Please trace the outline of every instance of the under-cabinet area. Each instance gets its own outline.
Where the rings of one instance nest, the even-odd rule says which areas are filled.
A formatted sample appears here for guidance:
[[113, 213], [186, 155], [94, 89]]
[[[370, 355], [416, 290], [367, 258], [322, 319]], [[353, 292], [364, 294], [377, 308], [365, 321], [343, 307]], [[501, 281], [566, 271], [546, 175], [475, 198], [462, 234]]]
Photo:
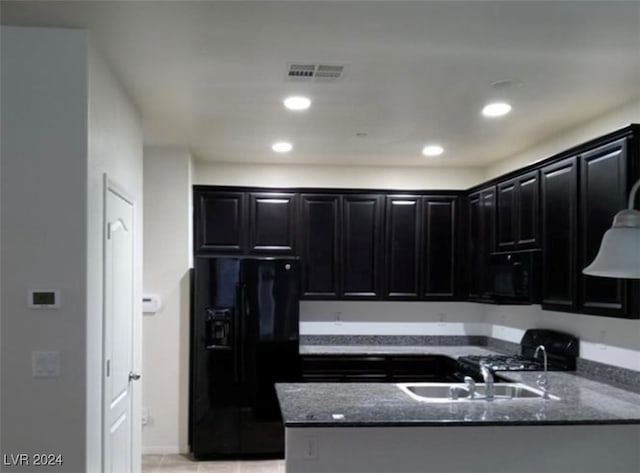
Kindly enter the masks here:
[[382, 382], [427, 381], [440, 382], [449, 381], [462, 381], [463, 376], [459, 371], [458, 363], [452, 358], [440, 355], [301, 355], [301, 368], [302, 380], [306, 382]]
[[629, 190], [640, 174], [640, 136], [635, 124], [464, 191], [407, 191], [305, 188], [283, 189], [207, 186], [194, 186], [194, 251], [196, 255], [293, 256], [300, 257], [300, 298], [310, 300], [373, 300], [472, 301], [495, 304], [541, 304], [543, 309], [624, 318], [640, 318], [640, 284], [636, 281], [586, 276], [581, 272], [594, 258], [615, 214], [625, 206]]

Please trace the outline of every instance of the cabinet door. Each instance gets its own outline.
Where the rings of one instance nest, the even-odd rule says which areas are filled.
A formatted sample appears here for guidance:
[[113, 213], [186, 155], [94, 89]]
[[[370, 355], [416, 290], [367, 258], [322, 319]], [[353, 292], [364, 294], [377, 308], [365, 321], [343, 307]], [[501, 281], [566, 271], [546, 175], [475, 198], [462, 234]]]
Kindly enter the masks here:
[[541, 301], [543, 309], [572, 311], [575, 307], [576, 301], [576, 282], [577, 204], [577, 187], [578, 169], [577, 158], [573, 157], [542, 168], [541, 173], [541, 184], [542, 192], [541, 207], [542, 229], [542, 276]]
[[301, 203], [301, 241], [302, 295], [308, 298], [337, 298], [339, 294], [339, 264], [340, 197], [336, 195], [325, 195], [303, 194], [300, 199]]
[[485, 262], [488, 259], [489, 253], [496, 251], [496, 191], [495, 187], [491, 187], [482, 191], [482, 216], [481, 221], [483, 238], [484, 238], [482, 251]]
[[424, 287], [422, 295], [426, 298], [451, 298], [455, 296], [456, 241], [458, 237], [456, 225], [457, 197], [453, 196], [428, 196], [423, 198], [422, 231], [422, 239], [423, 249], [421, 258], [424, 269]]
[[514, 250], [517, 239], [516, 233], [517, 209], [517, 179], [512, 179], [497, 185], [497, 209], [496, 218], [497, 222], [496, 241], [496, 246], [498, 251]]
[[468, 282], [467, 280], [468, 292], [468, 298], [475, 299], [481, 298], [482, 288], [483, 267], [481, 255], [481, 249], [483, 245], [482, 226], [482, 194], [479, 192], [470, 195], [468, 199], [468, 241], [467, 252], [468, 259], [467, 270]]
[[260, 253], [293, 254], [295, 250], [295, 193], [277, 193], [249, 193], [249, 253]]
[[195, 253], [243, 253], [246, 248], [246, 227], [245, 194], [241, 192], [225, 192], [198, 190], [194, 191], [194, 200], [195, 214], [194, 219], [195, 233]]
[[385, 295], [390, 298], [419, 298], [419, 277], [422, 258], [420, 254], [420, 227], [419, 223], [421, 202], [420, 196], [387, 196], [386, 201], [385, 250]]
[[496, 249], [502, 251], [522, 250], [539, 246], [539, 179], [538, 171], [533, 171], [501, 183], [497, 185], [497, 209], [496, 218], [497, 222]]
[[534, 171], [518, 177], [517, 184], [518, 197], [517, 195], [518, 206], [515, 225], [516, 229], [516, 239], [515, 244], [517, 249], [535, 248], [539, 246], [539, 227], [540, 223], [539, 214], [539, 190], [540, 184], [538, 171]]
[[582, 274], [582, 269], [593, 261], [598, 251], [605, 231], [609, 229], [616, 213], [626, 207], [627, 175], [627, 157], [626, 140], [620, 140], [583, 154], [581, 158], [581, 173], [580, 246], [581, 250], [578, 258], [579, 278], [579, 301], [578, 308], [580, 312], [605, 315], [626, 315], [625, 288], [623, 280], [618, 279], [587, 276]]
[[380, 294], [381, 219], [382, 213], [382, 197], [378, 195], [358, 194], [360, 195], [344, 195], [343, 200], [342, 253], [343, 257], [342, 262], [343, 295], [348, 298], [377, 298]]
[[468, 294], [470, 299], [487, 299], [490, 288], [490, 277], [487, 273], [489, 253], [495, 251], [496, 243], [496, 192], [495, 187], [490, 187], [469, 196], [469, 226], [468, 259], [470, 268], [468, 286]]

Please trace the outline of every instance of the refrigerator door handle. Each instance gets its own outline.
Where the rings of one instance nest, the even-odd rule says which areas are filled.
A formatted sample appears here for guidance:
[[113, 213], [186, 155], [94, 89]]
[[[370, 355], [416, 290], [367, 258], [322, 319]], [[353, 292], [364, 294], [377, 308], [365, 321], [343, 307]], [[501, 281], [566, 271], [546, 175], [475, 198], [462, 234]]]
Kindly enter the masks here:
[[240, 285], [240, 298], [239, 333], [240, 331], [239, 337], [240, 341], [239, 346], [239, 365], [240, 367], [239, 380], [242, 384], [246, 378], [245, 366], [246, 362], [245, 351], [245, 342], [246, 332], [245, 319], [247, 315], [246, 290], [246, 285], [242, 282]]
[[233, 352], [233, 380], [236, 384], [244, 381], [244, 371], [243, 367], [244, 363], [244, 325], [243, 321], [245, 308], [244, 284], [238, 283], [236, 286], [236, 307], [234, 324], [236, 328], [235, 332]]

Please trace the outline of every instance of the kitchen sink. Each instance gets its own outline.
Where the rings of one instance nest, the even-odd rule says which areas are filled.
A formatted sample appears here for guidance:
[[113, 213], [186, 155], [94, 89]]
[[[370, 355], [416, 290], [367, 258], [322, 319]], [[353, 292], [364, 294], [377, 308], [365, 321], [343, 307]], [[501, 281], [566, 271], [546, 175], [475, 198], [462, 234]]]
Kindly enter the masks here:
[[[486, 400], [486, 385], [482, 383], [475, 384], [475, 392], [473, 398], [469, 398], [469, 391], [467, 385], [460, 383], [397, 383], [398, 388], [417, 401], [437, 403], [458, 402], [471, 402], [475, 401]], [[521, 383], [494, 383], [494, 401], [525, 399], [530, 400], [543, 400], [543, 391], [533, 388]], [[557, 396], [549, 395], [549, 399], [554, 400], [560, 400]]]

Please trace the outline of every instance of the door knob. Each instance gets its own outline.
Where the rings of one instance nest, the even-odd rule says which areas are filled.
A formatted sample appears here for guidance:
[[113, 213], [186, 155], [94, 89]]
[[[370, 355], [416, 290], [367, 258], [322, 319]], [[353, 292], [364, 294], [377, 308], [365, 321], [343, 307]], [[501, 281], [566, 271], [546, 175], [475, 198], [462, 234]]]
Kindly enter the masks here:
[[129, 380], [130, 381], [134, 380], [139, 380], [141, 377], [140, 373], [130, 372], [128, 376]]

